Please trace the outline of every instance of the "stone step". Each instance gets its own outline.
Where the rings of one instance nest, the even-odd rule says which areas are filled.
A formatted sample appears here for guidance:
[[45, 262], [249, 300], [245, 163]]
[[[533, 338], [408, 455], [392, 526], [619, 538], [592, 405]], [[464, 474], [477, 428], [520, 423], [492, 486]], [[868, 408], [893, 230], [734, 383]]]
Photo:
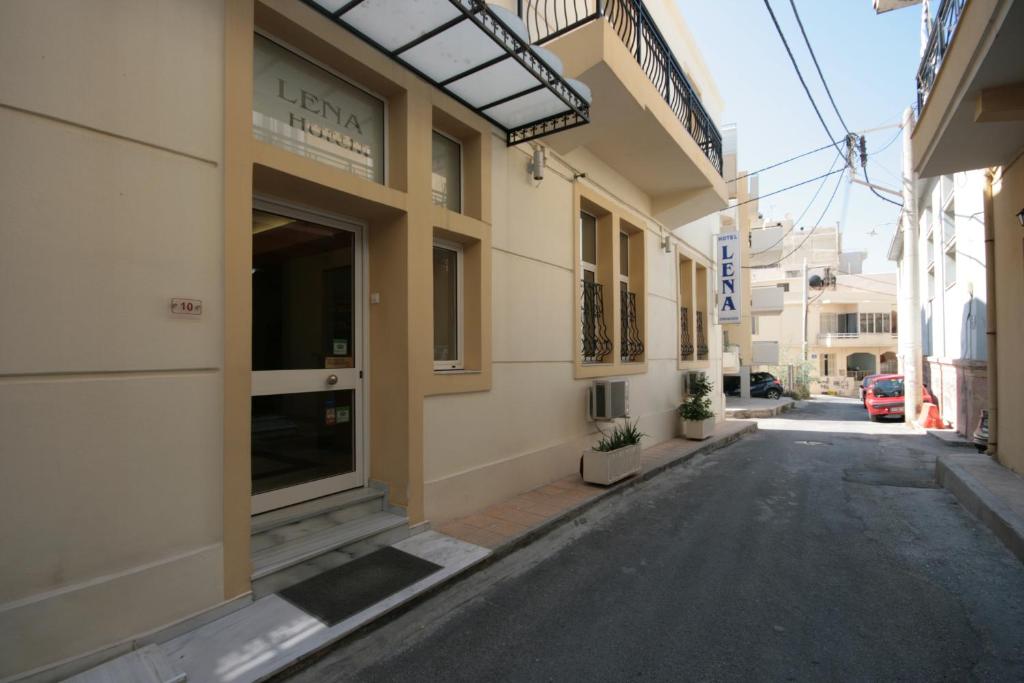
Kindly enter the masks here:
[[[386, 504], [385, 497], [386, 493], [383, 489], [364, 487], [327, 496], [295, 505], [257, 515], [252, 518], [252, 532], [254, 536], [277, 528], [297, 523], [310, 518], [334, 514], [333, 518], [340, 522], [374, 512], [384, 510]], [[354, 510], [346, 520], [345, 514], [335, 514], [345, 510]]]
[[[256, 580], [336, 549], [366, 540], [388, 531], [407, 526], [406, 517], [391, 513], [380, 511], [341, 523], [328, 525], [318, 529], [304, 529], [302, 533], [289, 540], [279, 539], [274, 544], [261, 548], [255, 548], [252, 556], [253, 564], [252, 578]], [[313, 519], [320, 521], [322, 517], [308, 519], [290, 527], [295, 527]], [[273, 531], [263, 534], [268, 540]]]

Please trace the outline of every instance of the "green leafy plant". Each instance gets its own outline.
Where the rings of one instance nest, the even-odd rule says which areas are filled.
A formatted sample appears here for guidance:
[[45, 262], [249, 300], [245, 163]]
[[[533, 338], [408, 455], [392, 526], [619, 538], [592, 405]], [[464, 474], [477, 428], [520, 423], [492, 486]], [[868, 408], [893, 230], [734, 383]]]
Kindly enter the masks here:
[[711, 401], [709, 397], [713, 389], [713, 383], [702, 373], [691, 383], [689, 395], [678, 408], [678, 413], [684, 420], [701, 421], [714, 417], [714, 413], [711, 407]]
[[611, 434], [604, 437], [600, 440], [593, 450], [603, 452], [610, 452], [631, 445], [639, 444], [641, 440], [646, 434], [642, 433], [638, 428], [638, 420], [632, 423], [627, 419], [624, 424], [615, 426]]

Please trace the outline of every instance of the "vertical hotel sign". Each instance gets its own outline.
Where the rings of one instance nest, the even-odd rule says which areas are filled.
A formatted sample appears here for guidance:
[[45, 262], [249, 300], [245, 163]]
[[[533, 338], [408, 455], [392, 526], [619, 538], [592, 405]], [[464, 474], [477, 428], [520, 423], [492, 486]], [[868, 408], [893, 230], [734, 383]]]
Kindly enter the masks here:
[[254, 36], [253, 121], [253, 133], [255, 138], [379, 183], [384, 183], [384, 102], [258, 34]]
[[741, 308], [741, 271], [740, 238], [738, 231], [717, 234], [717, 254], [719, 291], [718, 310], [718, 318], [719, 324], [740, 324]]

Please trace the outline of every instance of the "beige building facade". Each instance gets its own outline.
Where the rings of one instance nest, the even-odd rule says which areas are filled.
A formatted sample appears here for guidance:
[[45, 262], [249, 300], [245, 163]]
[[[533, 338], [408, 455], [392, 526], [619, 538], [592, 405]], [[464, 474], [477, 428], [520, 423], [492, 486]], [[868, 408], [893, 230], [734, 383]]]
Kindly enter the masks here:
[[[629, 411], [652, 444], [674, 437], [684, 374], [698, 370], [720, 378], [724, 346], [715, 312], [714, 226], [699, 221], [727, 205], [715, 85], [673, 2], [647, 3], [673, 56], [663, 81], [637, 61], [627, 22], [640, 20], [632, 2], [604, 3], [604, 12], [568, 28], [523, 12], [530, 41], [551, 51], [542, 61], [590, 99], [589, 121], [520, 142], [499, 124], [500, 96], [490, 108], [472, 105], [474, 90], [456, 96], [352, 32], [322, 5], [288, 0], [69, 4], [60, 10], [25, 1], [0, 6], [0, 110], [6, 144], [0, 186], [4, 326], [0, 332], [0, 454], [5, 474], [0, 485], [0, 679], [52, 680], [247, 605], [286, 546], [267, 547], [269, 522], [326, 500], [383, 490], [384, 509], [402, 522], [387, 533], [411, 533], [577, 471], [581, 451], [598, 440], [586, 399], [594, 379], [629, 379]], [[682, 336], [700, 325], [704, 341], [687, 354]], [[518, 3], [506, 2], [504, 17], [497, 30], [513, 26]]]

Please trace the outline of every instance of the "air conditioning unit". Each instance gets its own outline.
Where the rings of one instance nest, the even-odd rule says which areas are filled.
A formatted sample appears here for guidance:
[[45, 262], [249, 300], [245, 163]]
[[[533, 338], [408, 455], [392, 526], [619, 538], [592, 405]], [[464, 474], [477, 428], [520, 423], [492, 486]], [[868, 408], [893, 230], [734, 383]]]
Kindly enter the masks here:
[[628, 380], [619, 379], [615, 380], [594, 380], [589, 390], [589, 409], [590, 417], [595, 420], [610, 420], [629, 417], [628, 390]]

